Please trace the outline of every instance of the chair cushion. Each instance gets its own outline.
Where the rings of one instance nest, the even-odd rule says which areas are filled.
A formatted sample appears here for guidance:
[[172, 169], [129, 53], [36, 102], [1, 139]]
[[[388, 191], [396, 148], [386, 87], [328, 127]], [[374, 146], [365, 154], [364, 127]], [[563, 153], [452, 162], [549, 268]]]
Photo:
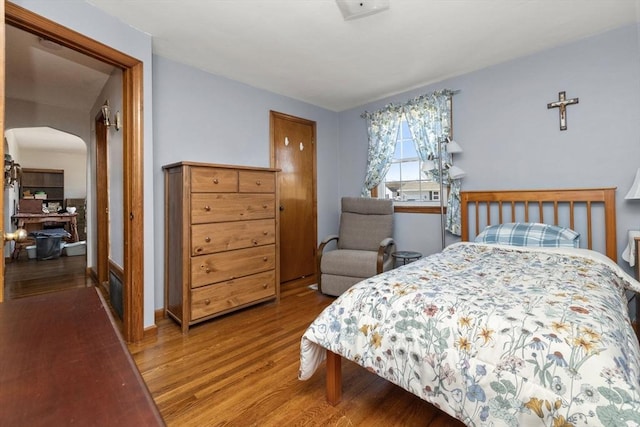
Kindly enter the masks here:
[[342, 198], [342, 211], [340, 221], [338, 248], [343, 249], [348, 249], [372, 251], [377, 251], [382, 240], [393, 235], [393, 205], [391, 200], [363, 198]]
[[367, 278], [377, 274], [376, 269], [377, 251], [362, 251], [360, 250], [338, 249], [330, 251], [324, 253], [321, 259], [321, 270], [322, 274]]
[[362, 214], [385, 215], [393, 215], [394, 211], [393, 206], [393, 201], [390, 199], [381, 199], [358, 197], [343, 197], [341, 200], [341, 212], [349, 212]]

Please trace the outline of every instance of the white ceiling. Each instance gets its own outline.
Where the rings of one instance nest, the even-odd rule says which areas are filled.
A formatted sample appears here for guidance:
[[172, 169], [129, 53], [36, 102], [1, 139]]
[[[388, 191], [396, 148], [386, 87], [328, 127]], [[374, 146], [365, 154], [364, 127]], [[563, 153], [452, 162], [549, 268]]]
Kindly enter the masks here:
[[[412, 89], [638, 21], [640, 0], [390, 0], [390, 9], [364, 18], [345, 21], [334, 0], [87, 0], [97, 7], [140, 30], [152, 34], [154, 53], [209, 72], [335, 111], [340, 111]], [[113, 68], [69, 49], [51, 50], [39, 45], [37, 37], [7, 26], [6, 97], [87, 110], [91, 108]], [[366, 3], [377, 0], [352, 0]]]
[[[395, 94], [609, 30], [638, 20], [638, 0], [390, 0], [390, 10], [360, 19], [345, 21], [334, 0], [87, 0], [97, 7], [140, 30], [152, 35], [154, 52], [159, 55], [222, 76], [335, 111], [341, 111]], [[367, 3], [375, 0], [350, 0]]]

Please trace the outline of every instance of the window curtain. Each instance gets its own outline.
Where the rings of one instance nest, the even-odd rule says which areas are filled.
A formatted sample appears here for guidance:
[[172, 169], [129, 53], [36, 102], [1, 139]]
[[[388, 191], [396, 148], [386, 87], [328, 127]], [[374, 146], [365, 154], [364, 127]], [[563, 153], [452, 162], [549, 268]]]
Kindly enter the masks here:
[[372, 113], [366, 112], [361, 116], [367, 120], [368, 137], [369, 141], [367, 166], [364, 186], [362, 190], [362, 197], [371, 197], [371, 190], [379, 185], [389, 169], [394, 152], [397, 137], [402, 115], [402, 106], [388, 105], [383, 109]]
[[[420, 157], [423, 162], [433, 161], [426, 164], [433, 164], [435, 168], [424, 172], [430, 179], [449, 187], [447, 203], [447, 215], [445, 229], [455, 235], [461, 235], [460, 194], [460, 180], [452, 180], [448, 173], [448, 166], [452, 164], [452, 156], [447, 151], [447, 143], [451, 130], [451, 104], [450, 100], [454, 93], [450, 90], [441, 90], [411, 100], [403, 106], [403, 111]], [[438, 167], [439, 161], [442, 166], [442, 177]]]

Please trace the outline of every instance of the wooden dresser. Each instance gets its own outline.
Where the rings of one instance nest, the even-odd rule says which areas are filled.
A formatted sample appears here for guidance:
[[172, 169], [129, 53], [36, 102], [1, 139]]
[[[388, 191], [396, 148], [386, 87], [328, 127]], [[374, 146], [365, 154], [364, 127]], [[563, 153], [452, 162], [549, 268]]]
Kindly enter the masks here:
[[184, 333], [193, 324], [261, 302], [279, 299], [279, 207], [276, 169], [184, 162], [164, 166], [165, 186], [165, 297], [166, 313], [180, 323]]

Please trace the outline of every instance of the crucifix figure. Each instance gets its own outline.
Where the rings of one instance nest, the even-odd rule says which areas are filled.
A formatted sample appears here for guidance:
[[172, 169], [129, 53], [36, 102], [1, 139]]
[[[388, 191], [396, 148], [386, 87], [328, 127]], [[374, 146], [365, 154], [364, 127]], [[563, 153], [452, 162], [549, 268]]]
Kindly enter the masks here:
[[560, 130], [563, 131], [567, 129], [566, 120], [566, 107], [569, 105], [576, 104], [579, 102], [579, 98], [566, 99], [566, 95], [565, 91], [561, 91], [563, 92], [559, 92], [559, 100], [551, 103], [547, 104], [548, 109], [555, 108], [559, 108], [560, 122]]

